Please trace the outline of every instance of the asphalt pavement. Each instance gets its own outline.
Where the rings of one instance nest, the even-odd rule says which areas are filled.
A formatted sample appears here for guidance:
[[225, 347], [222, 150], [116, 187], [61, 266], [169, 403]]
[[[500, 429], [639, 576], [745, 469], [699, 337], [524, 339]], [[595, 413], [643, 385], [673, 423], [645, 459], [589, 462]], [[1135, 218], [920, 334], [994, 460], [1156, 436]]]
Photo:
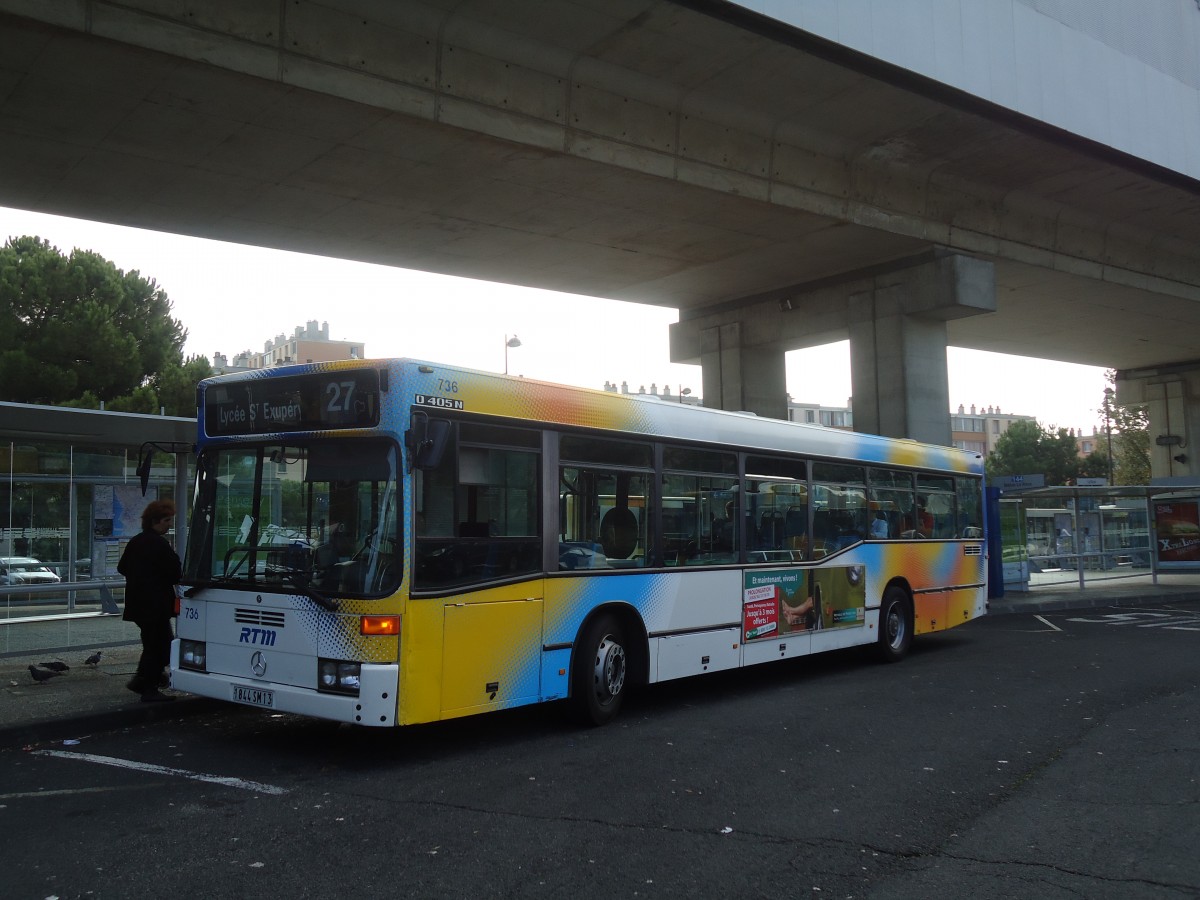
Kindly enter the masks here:
[[[0, 659], [0, 746], [15, 746], [52, 740], [68, 740], [96, 732], [167, 718], [200, 714], [221, 706], [221, 702], [168, 689], [164, 692], [177, 698], [169, 703], [146, 703], [124, 686], [134, 673], [140, 653], [136, 628], [114, 616], [100, 617], [91, 624], [94, 646], [73, 639], [70, 647], [4, 654]], [[1147, 577], [1092, 583], [1084, 590], [1068, 585], [1042, 586], [1028, 592], [1012, 593], [990, 603], [989, 615], [1033, 614], [1076, 609], [1149, 606], [1160, 603], [1200, 600], [1200, 575], [1160, 577], [1157, 586]], [[67, 671], [43, 681], [36, 681], [28, 667], [55, 661], [68, 665]], [[98, 649], [101, 658], [94, 666], [85, 663]], [[6, 623], [7, 628], [29, 627]]]

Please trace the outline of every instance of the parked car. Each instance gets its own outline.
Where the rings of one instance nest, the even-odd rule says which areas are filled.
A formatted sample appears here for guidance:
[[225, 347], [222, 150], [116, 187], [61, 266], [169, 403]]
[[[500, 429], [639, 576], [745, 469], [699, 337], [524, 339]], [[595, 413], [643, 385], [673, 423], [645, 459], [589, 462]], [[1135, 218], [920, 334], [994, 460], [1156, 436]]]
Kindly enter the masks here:
[[[92, 559], [84, 557], [76, 560], [75, 565], [75, 578], [78, 580], [86, 580], [90, 575]], [[67, 580], [69, 575], [69, 564], [66, 562], [47, 562], [43, 564], [60, 577], [63, 581]]]
[[27, 585], [57, 583], [62, 579], [38, 559], [30, 557], [0, 557], [0, 585]]

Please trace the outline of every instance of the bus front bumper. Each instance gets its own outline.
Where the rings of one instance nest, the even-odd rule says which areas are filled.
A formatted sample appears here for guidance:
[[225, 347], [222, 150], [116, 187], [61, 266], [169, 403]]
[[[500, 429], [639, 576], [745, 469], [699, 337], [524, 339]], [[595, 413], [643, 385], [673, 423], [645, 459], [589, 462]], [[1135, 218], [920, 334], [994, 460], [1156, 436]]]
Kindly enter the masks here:
[[171, 670], [171, 687], [176, 690], [262, 709], [266, 711], [296, 714], [366, 726], [389, 727], [397, 725], [398, 665], [363, 664], [360, 677], [360, 689], [358, 697], [321, 692], [311, 688], [179, 668], [177, 640], [172, 647]]

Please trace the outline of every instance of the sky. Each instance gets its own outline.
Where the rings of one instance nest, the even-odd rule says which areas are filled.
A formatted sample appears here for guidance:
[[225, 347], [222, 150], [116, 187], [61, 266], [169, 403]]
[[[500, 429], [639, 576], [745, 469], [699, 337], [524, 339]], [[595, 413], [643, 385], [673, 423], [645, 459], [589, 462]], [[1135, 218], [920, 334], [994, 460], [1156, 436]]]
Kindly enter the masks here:
[[[31, 234], [47, 240], [65, 254], [76, 248], [97, 252], [125, 271], [136, 270], [165, 290], [188, 333], [184, 356], [223, 354], [230, 359], [242, 350], [261, 351], [267, 341], [314, 321], [328, 323], [330, 339], [363, 342], [368, 358], [408, 357], [504, 372], [506, 340], [516, 335], [521, 345], [506, 351], [510, 374], [599, 389], [608, 381], [628, 387], [701, 393], [701, 367], [669, 362], [669, 325], [679, 319], [675, 309], [586, 297], [174, 235], [0, 207], [0, 240]], [[1035, 416], [1041, 424], [1090, 432], [1103, 426], [1099, 412], [1105, 386], [1104, 369], [951, 347], [947, 352], [951, 410], [994, 407], [1006, 413]], [[799, 402], [845, 407], [851, 395], [849, 344], [845, 341], [787, 354], [787, 390]]]

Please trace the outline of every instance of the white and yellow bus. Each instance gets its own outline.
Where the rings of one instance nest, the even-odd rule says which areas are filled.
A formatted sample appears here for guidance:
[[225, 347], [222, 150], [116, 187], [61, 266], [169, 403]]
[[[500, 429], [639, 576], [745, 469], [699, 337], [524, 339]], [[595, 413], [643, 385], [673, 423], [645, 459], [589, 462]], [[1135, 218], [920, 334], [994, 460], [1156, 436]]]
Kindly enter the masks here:
[[197, 485], [171, 675], [176, 689], [244, 704], [371, 726], [419, 723], [562, 699], [586, 722], [606, 723], [635, 686], [858, 645], [875, 645], [886, 661], [903, 658], [914, 635], [946, 629], [983, 615], [986, 609], [983, 459], [976, 453], [408, 360], [308, 364], [220, 376], [200, 384]]

